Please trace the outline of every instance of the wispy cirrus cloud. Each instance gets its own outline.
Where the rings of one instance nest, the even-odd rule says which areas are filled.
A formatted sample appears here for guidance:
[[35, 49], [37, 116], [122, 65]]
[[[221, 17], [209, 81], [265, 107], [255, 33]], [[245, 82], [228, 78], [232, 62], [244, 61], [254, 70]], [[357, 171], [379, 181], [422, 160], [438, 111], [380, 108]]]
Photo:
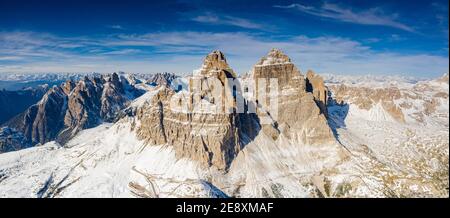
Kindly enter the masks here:
[[[201, 66], [202, 59], [211, 51], [217, 49], [222, 50], [225, 54], [231, 67], [240, 73], [247, 72], [264, 55], [272, 48], [281, 48], [303, 72], [310, 68], [320, 73], [369, 74], [400, 74], [427, 77], [434, 77], [448, 71], [448, 56], [441, 56], [424, 53], [406, 54], [389, 51], [378, 51], [373, 49], [365, 43], [347, 38], [331, 36], [311, 37], [303, 35], [275, 36], [267, 36], [242, 32], [219, 32], [173, 31], [171, 32], [155, 32], [143, 34], [124, 34], [106, 35], [94, 38], [78, 37], [69, 38], [35, 32], [19, 33], [0, 32], [0, 72], [111, 72], [115, 71], [140, 72], [158, 72], [167, 71], [179, 73], [188, 73]], [[62, 42], [80, 45], [76, 48], [58, 47]], [[20, 40], [15, 40], [20, 36]]]
[[106, 55], [127, 55], [136, 54], [142, 51], [138, 49], [120, 49], [122, 50], [117, 50], [109, 51], [101, 53], [99, 54]]
[[120, 25], [108, 25], [107, 27], [111, 29], [122, 30], [124, 29], [124, 27]]
[[193, 21], [214, 25], [226, 25], [239, 27], [249, 29], [263, 29], [267, 27], [264, 25], [251, 20], [238, 17], [231, 16], [225, 15], [220, 15], [216, 13], [211, 12], [207, 12], [196, 16], [190, 19]]
[[0, 56], [0, 61], [9, 61], [22, 60], [23, 58], [24, 57], [16, 56]]
[[330, 19], [339, 21], [364, 25], [374, 25], [391, 27], [399, 29], [410, 32], [415, 32], [415, 29], [397, 20], [399, 15], [395, 14], [388, 14], [383, 11], [383, 9], [377, 7], [366, 10], [360, 10], [358, 11], [351, 8], [347, 8], [336, 4], [324, 2], [320, 7], [316, 7], [304, 5], [296, 3], [288, 5], [274, 5], [273, 7], [277, 8], [288, 9], [294, 9], [303, 13], [318, 17]]

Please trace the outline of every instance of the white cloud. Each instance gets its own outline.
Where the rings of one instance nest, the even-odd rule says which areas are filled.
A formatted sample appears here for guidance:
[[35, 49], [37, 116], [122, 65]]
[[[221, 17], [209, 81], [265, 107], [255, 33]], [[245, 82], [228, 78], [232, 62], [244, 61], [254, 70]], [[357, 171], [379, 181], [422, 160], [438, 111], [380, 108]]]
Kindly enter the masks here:
[[[161, 32], [144, 34], [112, 35], [91, 39], [80, 37], [72, 38], [60, 38], [55, 36], [45, 39], [38, 33], [29, 34], [30, 38], [22, 37], [20, 43], [15, 44], [9, 40], [5, 40], [4, 33], [0, 35], [0, 57], [16, 56], [23, 57], [23, 62], [17, 61], [12, 66], [0, 60], [0, 72], [111, 72], [119, 70], [133, 72], [163, 72], [190, 73], [201, 66], [202, 59], [211, 51], [215, 49], [223, 50], [231, 67], [240, 73], [247, 72], [264, 55], [272, 48], [280, 48], [289, 56], [302, 72], [312, 69], [320, 73], [365, 74], [400, 74], [424, 77], [436, 77], [447, 71], [449, 66], [447, 57], [423, 53], [409, 54], [381, 51], [376, 51], [361, 42], [346, 38], [328, 36], [318, 37], [296, 36], [271, 37], [241, 32], [227, 32], [219, 33], [186, 31], [188, 32]], [[62, 48], [57, 46], [60, 41], [79, 44], [84, 52], [74, 51], [70, 48]], [[41, 44], [54, 43], [49, 47]]]
[[224, 25], [235, 26], [243, 28], [252, 29], [263, 29], [268, 28], [263, 25], [247, 19], [225, 15], [223, 16], [210, 12], [208, 12], [201, 15], [192, 18], [191, 20], [202, 23], [217, 25]]
[[110, 25], [106, 27], [113, 29], [122, 30], [124, 29], [123, 26], [119, 25]]
[[100, 53], [103, 55], [126, 55], [140, 53], [141, 50], [137, 49], [120, 49], [122, 50], [117, 50]]
[[273, 5], [277, 8], [291, 9], [295, 9], [301, 12], [311, 15], [319, 17], [331, 19], [340, 21], [365, 25], [375, 25], [392, 27], [410, 32], [415, 32], [415, 30], [411, 27], [398, 21], [397, 20], [398, 15], [388, 15], [380, 8], [372, 8], [367, 10], [355, 11], [349, 8], [345, 8], [340, 6], [336, 4], [328, 3], [323, 3], [321, 7], [317, 8], [300, 4], [280, 5]]
[[387, 39], [392, 42], [400, 41], [404, 40], [404, 38], [397, 34], [391, 34], [389, 38]]
[[89, 39], [77, 37], [68, 38], [55, 36], [47, 33], [25, 32], [15, 31], [13, 32], [0, 32], [0, 56], [16, 56], [24, 59], [43, 58], [50, 58], [55, 59], [72, 57], [74, 54], [72, 50], [76, 48], [81, 48], [95, 44], [95, 42]]
[[23, 57], [17, 56], [0, 56], [0, 61], [12, 61], [19, 60], [23, 59]]

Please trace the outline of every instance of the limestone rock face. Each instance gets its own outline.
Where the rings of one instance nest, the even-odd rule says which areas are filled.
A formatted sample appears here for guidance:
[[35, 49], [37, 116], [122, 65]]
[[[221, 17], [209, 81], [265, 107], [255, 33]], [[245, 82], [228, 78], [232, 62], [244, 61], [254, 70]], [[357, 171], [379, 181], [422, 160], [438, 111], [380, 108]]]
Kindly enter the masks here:
[[442, 88], [448, 86], [448, 73], [441, 77], [430, 81], [422, 81], [411, 84], [407, 83], [401, 85], [393, 85], [389, 82], [387, 85], [379, 86], [361, 83], [360, 85], [350, 84], [329, 84], [329, 87], [333, 94], [336, 101], [341, 103], [346, 102], [362, 110], [368, 111], [375, 109], [379, 106], [383, 109], [392, 120], [401, 123], [415, 123], [413, 122], [423, 123], [427, 122], [426, 117], [432, 116], [437, 118], [444, 117], [448, 117], [448, 113], [442, 109], [449, 97], [448, 89]]
[[[276, 78], [278, 81], [278, 86], [281, 88], [285, 88], [304, 89], [305, 84], [303, 77], [298, 69], [294, 65], [287, 56], [283, 54], [280, 50], [273, 49], [254, 66], [253, 71], [253, 78], [255, 81], [257, 86], [259, 84], [257, 80], [261, 78], [263, 79], [270, 80], [270, 78]], [[259, 88], [256, 86], [256, 90]]]
[[[71, 95], [65, 96], [67, 103], [67, 109], [62, 108], [62, 111], [67, 112], [64, 115], [64, 125], [68, 127], [68, 128], [62, 132], [70, 134], [69, 132], [78, 127], [81, 129], [86, 128], [92, 127], [96, 125], [100, 122], [99, 117], [100, 107], [101, 91], [103, 88], [103, 81], [99, 81], [95, 79], [91, 79], [87, 77], [83, 78], [85, 79], [80, 80], [74, 88]], [[93, 110], [94, 108], [98, 108], [98, 110]]]
[[[275, 140], [281, 135], [293, 140], [313, 145], [334, 142], [334, 137], [325, 117], [321, 112], [315, 101], [312, 93], [306, 91], [306, 81], [288, 57], [279, 50], [273, 49], [255, 65], [252, 74], [244, 79], [243, 84], [236, 82], [237, 77], [228, 64], [223, 53], [219, 51], [214, 51], [206, 56], [202, 66], [189, 80], [189, 91], [175, 91], [168, 87], [160, 87], [145, 105], [137, 109], [136, 114], [140, 124], [137, 129], [138, 136], [151, 145], [162, 145], [166, 144], [174, 147], [175, 153], [178, 158], [189, 158], [195, 160], [203, 166], [226, 171], [233, 160], [243, 148], [255, 138], [261, 131]], [[260, 91], [250, 92], [247, 88], [253, 88]], [[249, 93], [254, 96], [243, 96], [244, 92]], [[269, 104], [262, 104], [267, 100]]]
[[[270, 79], [275, 79], [278, 92], [276, 94], [272, 93], [269, 95], [277, 98], [277, 104], [276, 111], [269, 106], [262, 106], [260, 100], [268, 100], [262, 99], [258, 96], [260, 92], [257, 92], [255, 97], [258, 101], [258, 117], [267, 116], [272, 118], [272, 125], [264, 125], [262, 130], [276, 139], [281, 132], [289, 138], [296, 139], [303, 143], [312, 144], [319, 144], [329, 142], [333, 142], [335, 139], [324, 115], [316, 104], [312, 93], [307, 92], [305, 79], [298, 69], [291, 63], [289, 58], [280, 51], [281, 50], [273, 49], [255, 65], [253, 71], [253, 78], [255, 81], [255, 90], [262, 90], [270, 91]], [[263, 85], [261, 81], [266, 81]], [[272, 115], [277, 114], [276, 118]]]
[[232, 83], [237, 79], [237, 76], [229, 66], [223, 53], [217, 50], [207, 55], [201, 68], [199, 73], [190, 78], [189, 85], [190, 89], [195, 96], [193, 96], [195, 102], [201, 102], [201, 100], [205, 100], [218, 107], [219, 113], [226, 113], [232, 111], [234, 107], [234, 100]]
[[205, 167], [214, 166], [222, 170], [226, 169], [240, 149], [238, 129], [235, 125], [237, 121], [237, 117], [231, 114], [182, 113], [174, 112], [170, 109], [170, 98], [174, 95], [173, 91], [167, 88], [163, 88], [154, 98], [151, 104], [137, 111], [137, 116], [141, 118], [141, 126], [138, 130], [138, 135], [150, 144], [158, 145], [167, 143], [173, 146], [176, 153], [177, 158], [189, 158], [195, 160]]
[[228, 64], [224, 55], [221, 51], [216, 50], [207, 55], [202, 66], [201, 73], [203, 75], [208, 75], [208, 73], [214, 73], [218, 71], [227, 71], [231, 73], [232, 71]]
[[[246, 78], [243, 84], [236, 82], [237, 76], [229, 66], [222, 52], [214, 51], [207, 55], [201, 68], [189, 80], [189, 91], [182, 91], [176, 92], [168, 87], [162, 87], [156, 91], [149, 102], [137, 110], [136, 115], [140, 123], [137, 130], [138, 136], [151, 145], [157, 145], [166, 144], [174, 147], [175, 153], [178, 158], [191, 158], [204, 166], [226, 171], [237, 154], [262, 131], [276, 140], [281, 134], [290, 139], [313, 145], [334, 142], [334, 137], [324, 116], [317, 105], [312, 94], [306, 91], [306, 81], [288, 57], [279, 50], [274, 49], [255, 66], [252, 75]], [[245, 90], [252, 87], [256, 90], [265, 90], [268, 95], [263, 92], [253, 92], [253, 96], [244, 98], [243, 93], [251, 91]], [[266, 100], [270, 101], [268, 105], [262, 104]], [[238, 99], [243, 100], [243, 105], [238, 103]], [[253, 112], [250, 108], [257, 108]], [[273, 96], [275, 101], [271, 100]]]
[[12, 125], [11, 126], [23, 132], [26, 138], [30, 140], [32, 144], [40, 143], [44, 143], [53, 139], [56, 138], [59, 129], [63, 128], [63, 121], [64, 113], [62, 112], [65, 107], [66, 98], [63, 91], [60, 87], [54, 87], [48, 91], [41, 100], [40, 102], [30, 107], [25, 113], [20, 123], [18, 123], [20, 128], [16, 128], [16, 126]]
[[[138, 135], [150, 144], [169, 144], [173, 146], [178, 158], [186, 157], [198, 161], [201, 165], [209, 167], [213, 166], [220, 170], [226, 170], [229, 165], [241, 148], [242, 142], [240, 135], [245, 134], [241, 129], [241, 120], [247, 120], [233, 111], [234, 106], [233, 99], [230, 89], [225, 88], [228, 84], [227, 79], [236, 79], [235, 75], [229, 67], [223, 54], [219, 51], [214, 51], [207, 56], [199, 73], [190, 79], [190, 93], [182, 92], [177, 93], [164, 86], [152, 99], [151, 103], [138, 110], [137, 116], [141, 121], [141, 125], [138, 131]], [[185, 111], [177, 110], [176, 105], [185, 104]]]
[[408, 107], [407, 105], [398, 104], [394, 103], [404, 97], [401, 96], [404, 95], [398, 87], [373, 88], [367, 87], [358, 87], [342, 84], [340, 85], [335, 85], [331, 86], [331, 90], [332, 90], [335, 97], [338, 102], [350, 102], [359, 108], [365, 110], [369, 110], [373, 108], [380, 103], [383, 109], [387, 111], [394, 119], [402, 123], [406, 122], [402, 109]]
[[320, 76], [314, 73], [313, 71], [309, 70], [306, 75], [306, 90], [309, 92], [313, 93], [314, 98], [322, 113], [327, 117], [327, 107], [328, 93], [328, 89], [325, 87], [323, 78]]

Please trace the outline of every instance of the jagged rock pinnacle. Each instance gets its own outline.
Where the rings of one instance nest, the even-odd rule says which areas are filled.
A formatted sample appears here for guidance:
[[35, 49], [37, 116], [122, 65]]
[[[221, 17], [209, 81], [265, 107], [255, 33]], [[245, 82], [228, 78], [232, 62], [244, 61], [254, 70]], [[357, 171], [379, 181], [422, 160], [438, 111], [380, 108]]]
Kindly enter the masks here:
[[237, 76], [234, 72], [229, 66], [226, 60], [225, 56], [222, 52], [218, 50], [214, 50], [214, 51], [208, 54], [204, 60], [202, 67], [199, 72], [200, 72], [200, 75], [204, 76], [209, 77], [213, 76], [218, 78], [224, 83], [225, 78], [236, 78]]
[[202, 68], [206, 70], [224, 70], [229, 69], [229, 66], [226, 60], [225, 56], [221, 51], [217, 50], [215, 50], [206, 56], [205, 60], [204, 58], [203, 66]]
[[327, 105], [328, 94], [328, 90], [326, 86], [324, 85], [324, 81], [322, 77], [316, 74], [311, 70], [308, 70], [307, 74], [306, 75], [306, 91], [310, 92], [313, 94], [314, 98], [322, 113], [326, 116], [328, 116], [327, 113], [327, 109], [326, 105]]

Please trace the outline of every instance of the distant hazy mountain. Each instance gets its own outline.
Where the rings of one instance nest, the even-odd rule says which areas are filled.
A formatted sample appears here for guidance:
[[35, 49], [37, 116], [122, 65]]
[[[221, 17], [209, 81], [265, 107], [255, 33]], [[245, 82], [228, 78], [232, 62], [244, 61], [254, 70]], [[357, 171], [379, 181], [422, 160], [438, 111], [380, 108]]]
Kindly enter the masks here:
[[63, 82], [69, 80], [77, 81], [87, 75], [95, 75], [99, 76], [101, 74], [95, 73], [0, 73], [0, 90], [4, 90], [3, 89], [11, 91], [20, 90], [30, 88], [35, 88], [46, 84], [50, 87], [61, 84]]

